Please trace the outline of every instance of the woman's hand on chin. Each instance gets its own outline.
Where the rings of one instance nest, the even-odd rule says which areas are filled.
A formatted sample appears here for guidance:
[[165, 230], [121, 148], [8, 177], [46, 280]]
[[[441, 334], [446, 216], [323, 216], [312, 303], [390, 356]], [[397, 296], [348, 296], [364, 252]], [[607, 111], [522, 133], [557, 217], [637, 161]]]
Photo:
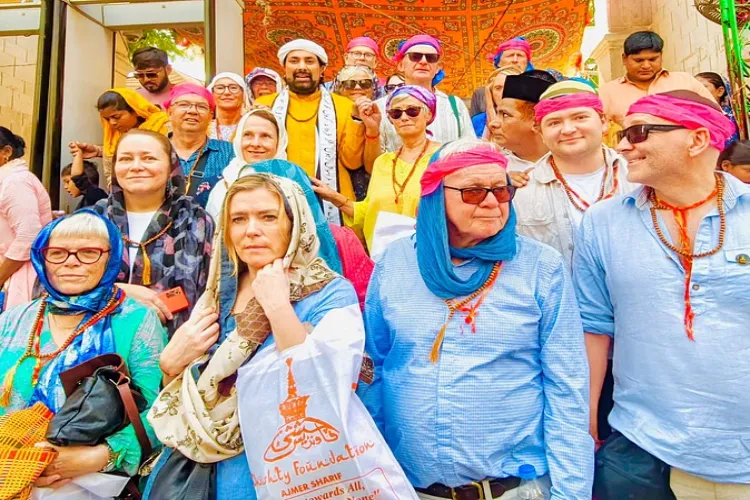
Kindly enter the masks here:
[[58, 452], [57, 456], [47, 467], [35, 484], [38, 487], [60, 488], [74, 478], [100, 471], [107, 466], [109, 459], [109, 451], [107, 445], [58, 447], [46, 442], [36, 443], [35, 447], [52, 448]]
[[169, 377], [176, 377], [192, 362], [207, 352], [210, 347], [215, 344], [218, 339], [220, 330], [218, 322], [219, 315], [211, 308], [196, 310], [184, 324], [178, 328], [160, 356], [160, 366], [163, 373]]
[[272, 263], [267, 265], [257, 273], [252, 285], [253, 293], [256, 299], [268, 317], [274, 312], [281, 310], [290, 306], [290, 300], [289, 281], [281, 259], [277, 259]]
[[163, 324], [169, 320], [173, 319], [173, 315], [162, 301], [157, 296], [159, 293], [144, 286], [119, 283], [116, 285], [123, 290], [127, 296], [148, 307], [152, 307], [158, 315]]

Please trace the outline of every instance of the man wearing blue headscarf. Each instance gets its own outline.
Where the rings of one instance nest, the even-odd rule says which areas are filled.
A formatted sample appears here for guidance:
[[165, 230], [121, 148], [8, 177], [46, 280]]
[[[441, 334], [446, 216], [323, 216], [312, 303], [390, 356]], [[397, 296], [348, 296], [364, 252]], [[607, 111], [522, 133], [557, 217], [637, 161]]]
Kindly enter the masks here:
[[494, 146], [475, 139], [456, 141], [439, 151], [421, 178], [421, 196], [415, 236], [398, 240], [386, 249], [371, 278], [365, 306], [366, 349], [374, 364], [374, 381], [360, 386], [359, 394], [421, 499], [459, 498], [472, 500], [517, 497], [520, 478], [537, 477], [537, 487], [548, 491], [544, 498], [575, 500], [590, 498], [593, 479], [594, 443], [588, 432], [588, 365], [581, 322], [572, 285], [561, 255], [551, 248], [516, 234], [516, 218], [511, 202], [515, 192], [506, 172], [507, 158]]

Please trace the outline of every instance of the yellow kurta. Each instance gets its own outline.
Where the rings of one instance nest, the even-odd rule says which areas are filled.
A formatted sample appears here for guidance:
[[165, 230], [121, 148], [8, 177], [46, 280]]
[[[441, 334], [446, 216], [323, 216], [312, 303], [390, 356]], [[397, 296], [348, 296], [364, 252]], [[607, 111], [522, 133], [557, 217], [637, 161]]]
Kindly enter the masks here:
[[[286, 128], [289, 139], [287, 150], [287, 160], [300, 166], [311, 177], [315, 176], [316, 162], [316, 120], [313, 116], [320, 105], [321, 93], [317, 92], [311, 95], [301, 95], [290, 92], [289, 105], [286, 120]], [[339, 192], [351, 200], [355, 199], [351, 178], [347, 169], [352, 170], [359, 169], [363, 165], [364, 135], [364, 125], [352, 119], [353, 102], [347, 98], [331, 93], [336, 114], [338, 169], [338, 178]], [[273, 94], [256, 99], [256, 103], [271, 108], [278, 94]]]
[[[399, 198], [398, 204], [395, 203], [396, 194], [394, 190], [393, 179], [393, 161], [396, 156], [395, 152], [384, 153], [376, 159], [373, 168], [366, 198], [354, 204], [354, 218], [344, 217], [344, 222], [359, 233], [363, 233], [369, 250], [372, 246], [373, 233], [378, 214], [383, 211], [415, 218], [420, 197], [420, 179], [427, 167], [432, 154], [439, 148], [441, 144], [434, 144], [429, 147], [418, 163], [414, 172]], [[395, 166], [396, 180], [399, 184], [403, 183], [411, 170], [413, 165], [398, 159]]]

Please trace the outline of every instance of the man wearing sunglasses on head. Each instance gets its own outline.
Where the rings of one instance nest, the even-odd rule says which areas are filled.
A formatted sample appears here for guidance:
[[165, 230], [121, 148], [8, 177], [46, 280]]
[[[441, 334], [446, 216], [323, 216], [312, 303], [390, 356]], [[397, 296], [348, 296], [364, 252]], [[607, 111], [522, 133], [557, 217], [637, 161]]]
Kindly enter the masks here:
[[[434, 121], [428, 128], [432, 140], [442, 143], [450, 142], [459, 138], [475, 138], [474, 130], [468, 110], [462, 99], [455, 96], [450, 96], [440, 91], [435, 89], [435, 79], [441, 69], [441, 60], [443, 52], [440, 42], [433, 37], [426, 35], [417, 35], [405, 41], [393, 59], [398, 65], [398, 70], [403, 72], [406, 85], [414, 85], [422, 87], [434, 93], [437, 98], [437, 111]], [[380, 124], [380, 141], [381, 149], [385, 152], [397, 151], [401, 145], [401, 141], [392, 124], [387, 120], [382, 120]], [[386, 98], [384, 97], [374, 102], [379, 110], [384, 110], [386, 105]]]
[[164, 102], [169, 99], [171, 89], [174, 85], [170, 83], [169, 76], [172, 72], [172, 68], [169, 62], [167, 54], [162, 50], [152, 47], [144, 47], [135, 51], [132, 57], [132, 63], [135, 71], [133, 75], [139, 82], [141, 87], [136, 91], [153, 104], [157, 105], [164, 109]]
[[374, 362], [374, 381], [360, 384], [358, 392], [421, 500], [459, 499], [466, 500], [532, 498], [519, 492], [520, 476], [531, 468], [544, 497], [556, 500], [590, 500], [594, 443], [588, 433], [588, 374], [585, 347], [573, 286], [560, 254], [548, 246], [516, 234], [516, 220], [512, 200], [516, 189], [509, 183], [506, 157], [495, 145], [476, 139], [462, 139], [441, 147], [420, 178], [421, 190], [415, 236], [391, 242], [377, 263], [369, 284], [364, 316], [367, 331], [366, 350]]
[[[596, 204], [586, 212], [576, 236], [573, 269], [591, 367], [591, 395], [592, 417], [595, 413], [610, 344], [614, 341], [614, 408], [608, 420], [615, 431], [599, 450], [594, 495], [600, 500], [612, 498], [750, 499], [750, 398], [746, 397], [750, 379], [750, 336], [748, 332], [750, 316], [750, 187], [716, 170], [717, 159], [735, 128], [716, 103], [689, 91], [673, 91], [640, 98], [629, 108], [617, 148], [628, 161], [628, 180], [644, 185], [632, 193]], [[627, 482], [612, 474], [615, 469], [630, 471]], [[596, 424], [592, 420], [592, 432], [596, 438]]]

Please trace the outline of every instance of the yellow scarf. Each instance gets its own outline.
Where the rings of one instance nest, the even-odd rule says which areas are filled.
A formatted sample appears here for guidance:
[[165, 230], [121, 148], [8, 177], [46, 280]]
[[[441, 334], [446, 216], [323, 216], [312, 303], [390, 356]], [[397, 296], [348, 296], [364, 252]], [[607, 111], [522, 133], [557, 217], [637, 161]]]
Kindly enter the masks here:
[[[123, 88], [113, 88], [108, 91], [118, 93], [135, 112], [137, 115], [145, 120], [138, 128], [144, 130], [167, 134], [167, 129], [168, 115], [157, 106], [153, 104], [134, 90]], [[122, 135], [122, 133], [112, 128], [106, 120], [102, 119], [102, 127], [104, 132], [103, 143], [103, 150], [104, 156], [110, 158], [114, 155], [116, 147]]]

